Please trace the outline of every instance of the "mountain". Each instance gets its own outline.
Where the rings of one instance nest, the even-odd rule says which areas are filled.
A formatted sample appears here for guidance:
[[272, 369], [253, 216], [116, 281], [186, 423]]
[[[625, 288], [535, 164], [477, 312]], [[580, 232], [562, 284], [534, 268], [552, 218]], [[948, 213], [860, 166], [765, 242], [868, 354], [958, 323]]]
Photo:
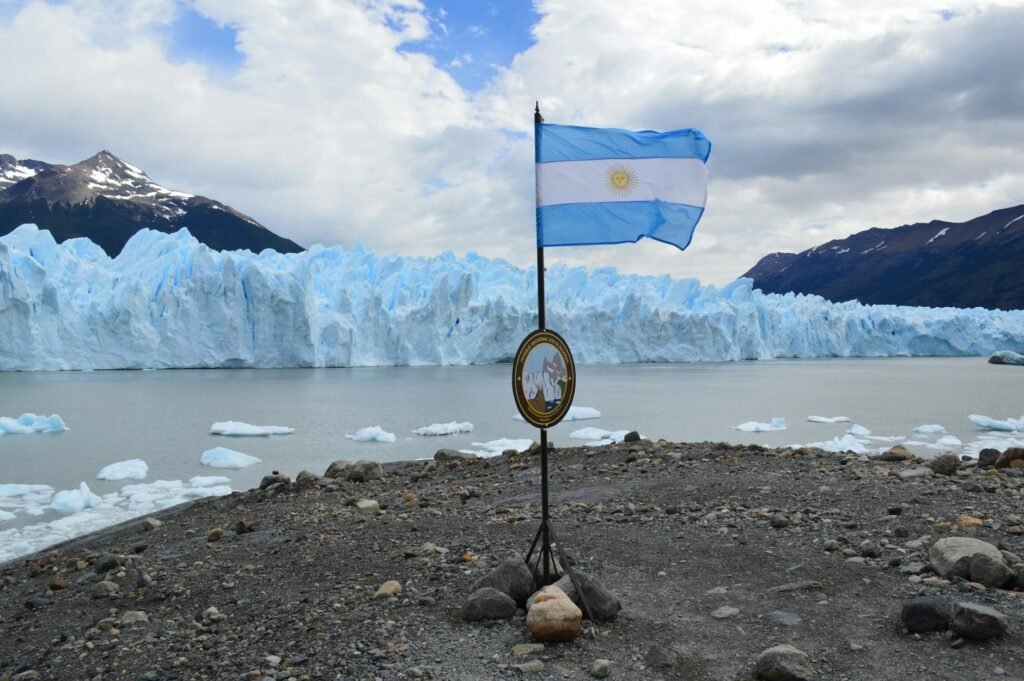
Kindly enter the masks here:
[[33, 223], [50, 231], [58, 242], [77, 237], [88, 237], [110, 256], [118, 255], [130, 237], [143, 227], [169, 233], [185, 228], [201, 242], [217, 250], [248, 249], [256, 253], [268, 247], [282, 253], [303, 251], [299, 244], [275, 234], [252, 218], [211, 199], [168, 189], [154, 182], [140, 169], [121, 160], [106, 150], [74, 165], [51, 164], [34, 160], [19, 160], [10, 155], [0, 154], [0, 235], [8, 233], [20, 224]]
[[753, 279], [756, 287], [767, 293], [795, 292], [819, 295], [831, 301], [857, 300], [866, 304], [887, 304], [938, 307], [980, 307], [1005, 310], [1024, 309], [1024, 209], [1023, 205], [995, 211], [962, 223], [935, 221], [888, 229], [874, 228], [797, 253], [774, 253], [764, 257], [743, 276]]

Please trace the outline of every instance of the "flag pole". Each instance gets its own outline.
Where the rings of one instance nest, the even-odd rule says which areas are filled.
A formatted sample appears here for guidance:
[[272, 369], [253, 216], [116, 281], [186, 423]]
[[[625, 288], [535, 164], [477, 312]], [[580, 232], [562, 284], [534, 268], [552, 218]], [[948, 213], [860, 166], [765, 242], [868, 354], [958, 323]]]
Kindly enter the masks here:
[[[553, 560], [550, 549], [549, 505], [547, 428], [540, 428], [541, 462], [542, 500], [541, 546], [540, 557], [544, 584], [550, 583], [550, 570]], [[544, 254], [541, 236], [541, 222], [539, 205], [536, 209], [537, 243], [537, 281], [538, 303], [538, 330], [546, 330]], [[535, 192], [539, 185], [536, 166], [540, 144], [540, 126], [544, 120], [539, 110], [539, 102], [536, 102], [534, 114], [535, 134]]]

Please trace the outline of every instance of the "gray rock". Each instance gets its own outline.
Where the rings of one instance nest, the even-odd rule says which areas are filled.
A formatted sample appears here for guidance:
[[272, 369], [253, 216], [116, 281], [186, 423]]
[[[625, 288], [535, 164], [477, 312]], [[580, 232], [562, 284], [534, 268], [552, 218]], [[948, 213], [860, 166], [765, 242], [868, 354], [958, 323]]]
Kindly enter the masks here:
[[330, 479], [344, 478], [347, 470], [351, 467], [352, 462], [345, 460], [336, 460], [330, 464], [324, 474], [324, 477]]
[[[588, 574], [576, 571], [575, 575], [580, 585], [594, 620], [598, 622], [604, 622], [615, 618], [622, 607], [621, 603], [617, 596], [597, 579]], [[565, 575], [555, 583], [579, 608], [583, 609], [582, 602], [569, 575]]]
[[37, 681], [43, 678], [36, 670], [26, 670], [15, 675], [12, 681]]
[[636, 431], [627, 432], [622, 440], [627, 443], [633, 442], [637, 442], [641, 440], [640, 434]]
[[492, 587], [483, 587], [474, 591], [469, 597], [463, 608], [462, 615], [463, 620], [470, 621], [508, 619], [515, 615], [517, 608], [516, 602], [508, 595]]
[[776, 610], [767, 613], [764, 617], [765, 621], [780, 626], [790, 627], [799, 625], [802, 621], [799, 615], [789, 612]]
[[272, 474], [264, 476], [259, 485], [259, 489], [265, 490], [274, 485], [280, 484], [283, 485], [287, 485], [291, 483], [291, 478], [276, 471], [275, 470]]
[[733, 617], [739, 614], [739, 609], [731, 606], [721, 606], [710, 613], [711, 617], [718, 619], [725, 619]]
[[441, 449], [435, 452], [433, 459], [438, 462], [444, 462], [470, 460], [478, 458], [477, 455], [450, 449]]
[[127, 611], [122, 614], [121, 619], [121, 625], [128, 625], [142, 623], [148, 623], [149, 619], [146, 612], [139, 610]]
[[986, 468], [995, 466], [995, 464], [998, 460], [1001, 454], [999, 450], [991, 448], [986, 448], [979, 451], [978, 466]]
[[532, 661], [510, 665], [512, 668], [522, 673], [535, 673], [543, 671], [545, 667], [544, 663], [540, 660], [530, 660]]
[[898, 472], [897, 477], [902, 480], [914, 479], [928, 477], [933, 477], [934, 475], [933, 471], [929, 468], [925, 467], [917, 467]]
[[145, 531], [149, 531], [157, 529], [163, 525], [162, 521], [152, 517], [145, 517], [142, 522], [142, 529]]
[[492, 571], [477, 581], [473, 588], [474, 591], [487, 587], [495, 589], [511, 597], [516, 604], [523, 606], [534, 590], [534, 580], [529, 568], [522, 559], [512, 558], [503, 561]]
[[591, 666], [590, 671], [591, 676], [595, 678], [602, 679], [606, 678], [610, 675], [612, 662], [607, 659], [599, 658], [594, 661]]
[[977, 539], [966, 537], [946, 537], [935, 542], [929, 552], [929, 565], [935, 573], [943, 577], [950, 577], [957, 576], [967, 579], [971, 577], [971, 562], [974, 556], [980, 554], [988, 555], [997, 561], [1002, 561], [1002, 555], [996, 547], [986, 542]]
[[985, 489], [982, 485], [977, 482], [973, 481], [966, 481], [961, 487], [962, 491], [973, 493], [981, 493], [985, 491]]
[[355, 506], [359, 511], [363, 513], [376, 515], [382, 513], [379, 503], [375, 500], [365, 499], [356, 500]]
[[765, 650], [759, 655], [755, 663], [755, 673], [757, 678], [766, 681], [812, 681], [814, 674], [809, 657], [802, 651], [790, 645], [780, 645]]
[[942, 598], [931, 596], [919, 596], [904, 603], [900, 616], [903, 626], [911, 633], [938, 631], [944, 631], [948, 626], [953, 614], [953, 607], [950, 602]]
[[119, 585], [115, 582], [109, 581], [101, 581], [93, 585], [90, 592], [93, 598], [97, 599], [104, 598], [110, 598], [118, 596], [120, 593]]
[[899, 573], [907, 575], [919, 575], [925, 572], [929, 568], [924, 562], [912, 562], [899, 567]]
[[954, 475], [960, 467], [960, 459], [954, 454], [942, 454], [931, 461], [929, 466], [933, 472], [939, 475], [950, 476]]
[[957, 634], [965, 639], [980, 640], [986, 640], [1000, 635], [1007, 630], [1007, 616], [993, 608], [976, 604], [959, 601], [956, 605], [954, 614], [949, 627]]
[[861, 556], [869, 558], [879, 558], [882, 554], [882, 547], [876, 542], [868, 540], [864, 540], [858, 547]]
[[979, 553], [972, 556], [970, 563], [970, 579], [986, 586], [1000, 588], [1004, 587], [1014, 579], [1015, 575], [1014, 571], [1001, 560], [996, 559], [987, 553]]
[[32, 597], [25, 601], [25, 608], [31, 610], [41, 609], [50, 605], [50, 601], [47, 597], [37, 595]]
[[106, 553], [107, 554], [102, 554], [94, 561], [93, 569], [98, 575], [118, 568], [120, 564], [116, 556]]
[[659, 670], [664, 670], [675, 666], [680, 657], [678, 653], [674, 650], [661, 645], [655, 644], [648, 651], [644, 659], [644, 664], [648, 669]]
[[376, 462], [368, 460], [358, 460], [348, 467], [346, 473], [346, 479], [355, 482], [366, 482], [383, 478], [384, 473], [380, 464]]
[[296, 477], [296, 484], [301, 489], [309, 489], [316, 485], [319, 479], [317, 475], [308, 470], [302, 470]]

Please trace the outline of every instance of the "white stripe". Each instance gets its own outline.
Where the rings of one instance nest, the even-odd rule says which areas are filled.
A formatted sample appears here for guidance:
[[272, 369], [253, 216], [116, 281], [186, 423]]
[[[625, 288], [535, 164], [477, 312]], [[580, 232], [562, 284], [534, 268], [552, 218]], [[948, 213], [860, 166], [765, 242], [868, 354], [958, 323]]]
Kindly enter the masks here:
[[[552, 162], [537, 164], [537, 206], [546, 206], [563, 204], [658, 200], [703, 207], [706, 199], [707, 174], [705, 164], [697, 158], [647, 158], [643, 159], [618, 159]], [[625, 171], [625, 178], [619, 177], [620, 183], [625, 179], [627, 186], [619, 188], [611, 181], [615, 171]]]

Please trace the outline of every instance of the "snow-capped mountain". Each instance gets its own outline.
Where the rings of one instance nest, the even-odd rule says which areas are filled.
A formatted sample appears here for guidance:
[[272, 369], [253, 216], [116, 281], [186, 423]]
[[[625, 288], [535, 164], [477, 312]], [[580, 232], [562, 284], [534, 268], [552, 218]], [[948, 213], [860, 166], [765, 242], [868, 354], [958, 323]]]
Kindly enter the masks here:
[[278, 236], [250, 217], [214, 200], [166, 188], [150, 179], [145, 172], [105, 150], [75, 165], [56, 165], [34, 160], [19, 160], [9, 155], [0, 155], [0, 235], [26, 222], [33, 222], [49, 230], [59, 242], [76, 237], [88, 237], [111, 255], [119, 253], [129, 238], [142, 227], [170, 233], [185, 227], [200, 241], [214, 248], [224, 250], [247, 249], [257, 252], [269, 247], [281, 252], [297, 252], [303, 249], [290, 240]]
[[743, 276], [753, 279], [756, 287], [767, 293], [793, 292], [819, 295], [833, 301], [858, 300], [863, 303], [965, 308], [1024, 309], [1024, 209], [1023, 205], [996, 211], [963, 223], [935, 221], [888, 229], [874, 228], [812, 248], [801, 253], [774, 253], [764, 257]]

